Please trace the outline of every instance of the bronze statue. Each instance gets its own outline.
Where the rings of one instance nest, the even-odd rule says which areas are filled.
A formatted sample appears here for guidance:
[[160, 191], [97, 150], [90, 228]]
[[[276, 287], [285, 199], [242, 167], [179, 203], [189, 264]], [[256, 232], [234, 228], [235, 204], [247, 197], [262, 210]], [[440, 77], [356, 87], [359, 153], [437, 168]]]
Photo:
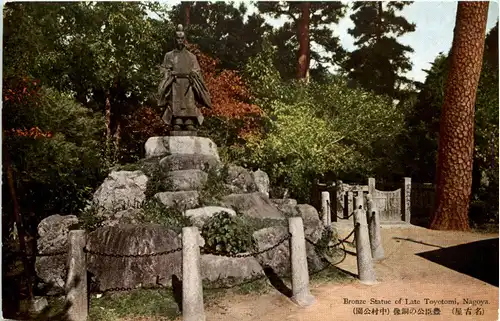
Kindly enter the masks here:
[[205, 85], [196, 56], [187, 50], [185, 46], [185, 36], [182, 25], [178, 25], [175, 39], [177, 48], [165, 54], [164, 60], [161, 66], [164, 76], [159, 85], [158, 90], [158, 106], [167, 106], [162, 118], [165, 123], [172, 126], [173, 131], [179, 131], [184, 130], [191, 131], [195, 131], [197, 126], [201, 125], [203, 121], [203, 117], [200, 110], [196, 105], [196, 102], [205, 107], [211, 108], [211, 101], [209, 92]]

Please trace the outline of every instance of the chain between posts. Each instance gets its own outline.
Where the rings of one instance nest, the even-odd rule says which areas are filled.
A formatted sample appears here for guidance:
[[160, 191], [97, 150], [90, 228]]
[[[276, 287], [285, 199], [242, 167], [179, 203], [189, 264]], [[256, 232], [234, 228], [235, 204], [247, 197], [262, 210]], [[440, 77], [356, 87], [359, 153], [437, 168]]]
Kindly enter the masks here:
[[149, 257], [153, 257], [157, 256], [168, 255], [182, 250], [182, 247], [164, 251], [154, 253], [138, 254], [123, 254], [109, 253], [105, 253], [103, 252], [90, 250], [86, 247], [85, 247], [83, 252], [94, 255], [111, 257], [122, 258], [128, 258], [133, 257], [131, 258]]
[[[359, 225], [359, 223], [356, 223], [355, 226], [351, 232], [344, 238], [339, 241], [335, 244], [334, 245], [326, 246], [326, 248], [331, 249], [343, 244], [345, 242], [354, 234], [356, 229]], [[320, 247], [317, 244], [310, 240], [306, 238], [306, 241], [316, 247]]]
[[[121, 258], [130, 258], [151, 257], [167, 255], [172, 254], [176, 252], [182, 251], [182, 247], [154, 253], [138, 254], [128, 254], [106, 253], [104, 252], [91, 250], [85, 247], [83, 252], [93, 255], [112, 257]], [[284, 238], [274, 245], [270, 247], [260, 251], [250, 253], [234, 254], [225, 254], [222, 256], [242, 258], [243, 257], [249, 257], [259, 255], [274, 249], [283, 243], [291, 238], [291, 234], [289, 232]], [[69, 253], [65, 252], [60, 251], [60, 252], [47, 253], [25, 254], [26, 256], [31, 257], [52, 257], [66, 255]], [[220, 253], [209, 251], [202, 248], [202, 254], [216, 254], [220, 255]], [[19, 254], [23, 255], [23, 252], [9, 252], [15, 254]]]
[[[354, 212], [353, 212], [346, 217], [342, 217], [338, 216], [339, 215], [335, 212], [337, 218], [340, 219], [348, 219], [353, 216]], [[330, 209], [330, 212], [334, 211], [333, 210], [331, 204], [331, 203], [328, 199], [327, 201], [327, 205]]]
[[236, 258], [251, 257], [262, 254], [266, 252], [270, 251], [276, 248], [283, 243], [291, 238], [291, 233], [288, 233], [284, 238], [274, 245], [266, 249], [255, 252], [248, 253], [232, 254], [228, 253], [222, 254], [218, 253], [215, 251], [209, 251], [205, 249], [202, 249], [202, 254], [211, 254], [223, 256]]

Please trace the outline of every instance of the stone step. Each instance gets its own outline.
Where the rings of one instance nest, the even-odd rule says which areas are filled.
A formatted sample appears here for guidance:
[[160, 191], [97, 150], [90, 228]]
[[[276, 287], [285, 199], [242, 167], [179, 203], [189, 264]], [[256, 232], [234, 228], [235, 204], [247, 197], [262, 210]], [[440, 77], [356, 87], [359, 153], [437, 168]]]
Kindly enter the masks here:
[[197, 169], [193, 169], [189, 170], [183, 170], [171, 171], [166, 173], [166, 179], [165, 183], [167, 191], [173, 192], [182, 191], [186, 191], [201, 190], [207, 181], [208, 177], [207, 173], [201, 170]]
[[155, 194], [154, 197], [164, 205], [167, 207], [175, 207], [180, 208], [185, 210], [192, 209], [198, 207], [199, 203], [199, 195], [198, 191], [178, 191], [174, 192], [163, 192]]
[[206, 171], [217, 166], [221, 164], [220, 160], [216, 157], [212, 155], [198, 154], [173, 154], [165, 157], [160, 160], [159, 164], [162, 169], [167, 171], [188, 170], [199, 170]]
[[217, 149], [217, 145], [211, 140], [205, 137], [189, 136], [160, 136], [156, 137], [150, 137], [145, 144], [145, 154], [146, 158], [166, 156], [176, 154], [191, 154], [212, 156], [218, 160], [220, 159]]

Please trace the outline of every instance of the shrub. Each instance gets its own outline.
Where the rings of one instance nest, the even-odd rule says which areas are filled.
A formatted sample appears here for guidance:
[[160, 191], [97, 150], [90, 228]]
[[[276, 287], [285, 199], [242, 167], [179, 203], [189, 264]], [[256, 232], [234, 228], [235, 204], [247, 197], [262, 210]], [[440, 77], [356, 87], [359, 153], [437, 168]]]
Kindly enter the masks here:
[[142, 209], [144, 212], [142, 220], [145, 222], [158, 224], [169, 228], [179, 233], [181, 232], [183, 227], [192, 226], [192, 223], [189, 217], [184, 216], [182, 210], [177, 206], [167, 207], [156, 199], [152, 199], [147, 201], [143, 203]]
[[396, 106], [388, 98], [349, 87], [345, 79], [339, 76], [333, 76], [325, 83], [320, 84], [312, 82], [308, 85], [298, 82], [285, 83], [279, 79], [279, 74], [270, 64], [273, 48], [267, 48], [258, 56], [250, 60], [247, 71], [257, 104], [263, 109], [268, 118], [262, 134], [246, 138], [246, 147], [233, 147], [231, 155], [237, 157], [234, 161], [243, 166], [260, 168], [269, 174], [272, 185], [289, 188], [294, 197], [303, 202], [308, 202], [312, 180], [324, 174], [330, 174], [341, 179], [347, 176], [368, 176], [379, 166], [380, 162], [389, 159], [379, 155], [389, 155], [398, 134], [402, 129], [403, 118]]
[[229, 194], [229, 189], [225, 185], [228, 175], [228, 168], [226, 164], [222, 166], [214, 167], [210, 168], [207, 172], [208, 175], [207, 180], [203, 187], [200, 191], [200, 202], [202, 206], [220, 205], [222, 197]]
[[218, 212], [204, 223], [201, 234], [205, 241], [205, 249], [209, 252], [222, 255], [242, 253], [248, 251], [252, 246], [252, 235], [250, 230], [244, 223], [240, 217], [232, 216], [226, 212]]
[[[103, 118], [80, 105], [69, 94], [61, 93], [53, 89], [36, 86], [25, 95], [23, 90], [19, 93], [10, 89], [26, 86], [29, 80], [25, 80], [8, 80], [4, 85], [4, 92], [15, 92], [10, 96], [4, 96], [3, 107], [4, 152], [9, 154], [16, 184], [16, 191], [21, 212], [27, 214], [25, 223], [28, 231], [35, 232], [38, 222], [45, 217], [55, 213], [70, 214], [77, 212], [82, 208], [94, 189], [108, 172], [102, 161], [102, 134], [104, 130]], [[6, 212], [12, 213], [12, 203], [9, 196], [5, 201]], [[6, 193], [7, 183], [3, 185]]]

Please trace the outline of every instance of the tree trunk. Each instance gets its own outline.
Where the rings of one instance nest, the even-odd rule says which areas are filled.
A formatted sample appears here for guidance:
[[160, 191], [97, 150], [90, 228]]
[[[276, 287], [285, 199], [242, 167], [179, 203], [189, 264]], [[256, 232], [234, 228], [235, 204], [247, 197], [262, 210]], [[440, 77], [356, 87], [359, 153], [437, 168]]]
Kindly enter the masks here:
[[116, 127], [114, 135], [114, 160], [117, 161], [119, 157], [120, 153], [121, 132], [121, 121], [122, 120], [118, 119], [116, 121]]
[[377, 1], [377, 12], [378, 24], [377, 28], [376, 41], [378, 42], [381, 40], [383, 32], [382, 28], [383, 24], [382, 15], [383, 17], [383, 2], [379, 1], [378, 3]]
[[190, 17], [191, 9], [193, 2], [191, 1], [183, 1], [182, 4], [184, 16], [184, 27], [186, 31], [189, 26], [190, 24]]
[[105, 116], [106, 136], [106, 141], [108, 142], [110, 141], [112, 136], [111, 121], [111, 110], [110, 95], [109, 90], [106, 95], [105, 106]]
[[458, 2], [455, 31], [450, 59], [450, 66], [440, 122], [440, 126], [436, 181], [436, 205], [430, 228], [442, 230], [469, 230], [468, 215], [472, 183], [472, 174], [474, 143], [474, 114], [476, 95], [482, 64], [488, 8], [488, 2]]
[[9, 189], [13, 204], [13, 209], [15, 218], [15, 222], [19, 238], [21, 252], [24, 269], [26, 274], [27, 280], [29, 299], [31, 300], [33, 297], [33, 292], [31, 274], [31, 268], [27, 256], [25, 235], [24, 228], [22, 222], [19, 205], [17, 201], [17, 196], [16, 196], [13, 172], [11, 165], [10, 158], [7, 152], [4, 149], [4, 166], [6, 170]]
[[297, 78], [307, 81], [307, 78], [309, 67], [310, 45], [309, 40], [309, 31], [310, 9], [310, 2], [303, 2], [300, 4], [301, 10], [301, 16], [299, 21], [298, 30], [298, 36], [299, 48], [298, 55]]

